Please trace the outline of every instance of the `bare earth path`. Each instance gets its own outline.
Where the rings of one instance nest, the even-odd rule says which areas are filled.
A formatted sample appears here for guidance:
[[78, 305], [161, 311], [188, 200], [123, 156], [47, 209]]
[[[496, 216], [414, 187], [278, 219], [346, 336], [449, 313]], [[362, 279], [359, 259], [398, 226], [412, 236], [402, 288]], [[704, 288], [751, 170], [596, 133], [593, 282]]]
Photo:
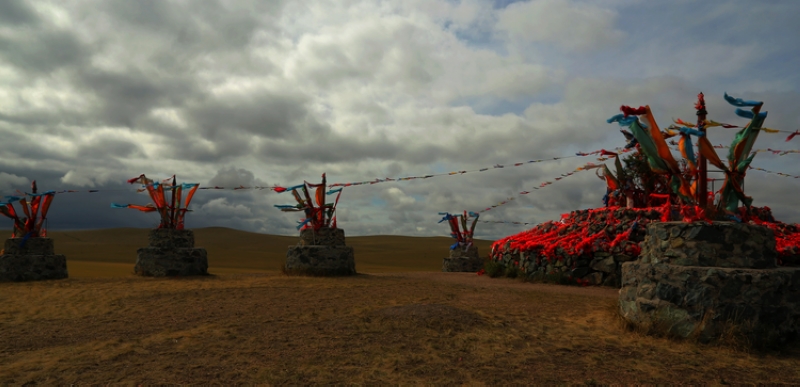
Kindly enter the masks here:
[[130, 276], [117, 278], [82, 278], [32, 283], [0, 283], [0, 384], [181, 383], [257, 383], [280, 384], [350, 383], [500, 384], [609, 383], [739, 383], [770, 382], [797, 383], [800, 379], [800, 353], [795, 346], [782, 353], [747, 353], [727, 348], [674, 342], [625, 332], [613, 313], [617, 290], [528, 284], [506, 279], [492, 279], [471, 274], [418, 272], [357, 275], [349, 278], [288, 277], [277, 274], [229, 274], [197, 278], [157, 279]]

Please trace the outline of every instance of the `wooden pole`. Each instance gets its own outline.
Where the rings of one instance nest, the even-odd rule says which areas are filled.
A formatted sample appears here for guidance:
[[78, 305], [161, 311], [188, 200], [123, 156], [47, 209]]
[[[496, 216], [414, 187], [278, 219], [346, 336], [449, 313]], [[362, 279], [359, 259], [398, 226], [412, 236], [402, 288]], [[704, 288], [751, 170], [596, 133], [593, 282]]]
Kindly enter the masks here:
[[177, 227], [175, 215], [176, 197], [176, 177], [177, 176], [173, 175], [172, 186], [172, 201], [170, 221], [170, 228], [175, 228]]
[[[708, 207], [707, 198], [708, 198], [707, 191], [707, 162], [704, 156], [700, 152], [698, 159], [699, 168], [698, 169], [698, 185], [696, 195], [697, 195], [696, 199], [699, 207], [705, 209]], [[698, 100], [695, 106], [697, 117], [697, 129], [707, 135], [705, 124], [707, 113], [705, 106], [704, 96], [702, 92], [698, 94]]]

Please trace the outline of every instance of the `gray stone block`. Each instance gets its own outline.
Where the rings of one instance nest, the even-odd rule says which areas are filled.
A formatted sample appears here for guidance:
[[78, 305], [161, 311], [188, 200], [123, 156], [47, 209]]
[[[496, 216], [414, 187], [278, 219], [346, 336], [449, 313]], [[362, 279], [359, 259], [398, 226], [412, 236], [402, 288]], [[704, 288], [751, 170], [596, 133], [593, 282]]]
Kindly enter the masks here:
[[298, 246], [289, 246], [285, 266], [288, 273], [300, 273], [322, 275], [351, 275], [356, 274], [353, 248], [345, 246], [298, 245]]
[[649, 224], [643, 246], [641, 256], [646, 256], [653, 263], [664, 263], [683, 266], [698, 266], [763, 269], [777, 267], [777, 253], [775, 249], [775, 239], [773, 231], [765, 227], [745, 223], [723, 222], [703, 223], [664, 222]]
[[455, 249], [450, 250], [449, 258], [443, 258], [442, 269], [443, 272], [478, 272], [483, 266], [483, 259], [479, 256], [477, 247], [474, 245], [465, 250], [458, 247]]
[[[68, 278], [66, 259], [65, 255], [47, 254], [5, 254], [0, 256], [0, 282], [21, 281], [30, 281]], [[39, 239], [49, 239], [47, 238], [29, 238], [26, 242], [35, 241], [30, 245], [34, 250], [39, 249], [39, 250], [52, 251], [52, 239], [48, 242], [36, 241]], [[6, 241], [7, 247], [10, 241]]]
[[312, 228], [308, 228], [301, 231], [300, 238], [300, 245], [305, 246], [345, 246], [345, 234], [343, 230], [338, 228], [334, 229], [327, 227], [322, 227], [318, 230], [313, 230]]
[[654, 264], [638, 262], [623, 263], [622, 268], [622, 286], [619, 299], [619, 309], [623, 318], [634, 325], [651, 327], [656, 330], [686, 338], [695, 337], [704, 342], [712, 341], [733, 329], [756, 344], [769, 343], [781, 343], [798, 337], [800, 333], [800, 268], [778, 268], [762, 269], [683, 266], [668, 264]]
[[137, 275], [161, 277], [166, 276], [181, 276], [208, 275], [208, 266], [207, 253], [204, 248], [194, 248], [194, 236], [192, 230], [156, 229], [150, 231], [149, 238], [150, 245], [137, 250], [137, 259], [135, 264], [134, 271]]
[[178, 248], [193, 248], [195, 243], [194, 238], [193, 230], [159, 229], [155, 229], [150, 231], [148, 239], [148, 247], [169, 249]]
[[181, 276], [204, 275], [208, 275], [208, 266], [207, 253], [204, 248], [180, 248], [168, 249], [156, 247], [145, 247], [137, 250], [137, 259], [135, 264], [134, 271], [137, 275], [159, 277], [170, 276]]
[[4, 253], [11, 255], [54, 255], [54, 241], [50, 238], [29, 238], [25, 241], [24, 238], [8, 238], [4, 244]]
[[450, 250], [449, 257], [452, 258], [479, 258], [478, 249], [477, 247], [473, 245], [466, 250], [462, 248], [458, 248]]

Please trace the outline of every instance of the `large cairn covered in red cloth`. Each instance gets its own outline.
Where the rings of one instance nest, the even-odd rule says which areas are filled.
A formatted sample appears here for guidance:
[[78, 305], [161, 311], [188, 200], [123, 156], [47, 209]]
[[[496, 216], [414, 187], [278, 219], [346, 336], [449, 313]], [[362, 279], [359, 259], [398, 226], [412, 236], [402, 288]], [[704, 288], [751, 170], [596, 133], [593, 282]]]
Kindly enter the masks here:
[[[621, 278], [621, 264], [638, 258], [641, 251], [640, 243], [644, 240], [647, 224], [672, 220], [682, 220], [685, 215], [690, 222], [693, 209], [674, 205], [644, 208], [624, 208], [618, 207], [578, 210], [563, 215], [561, 220], [542, 223], [531, 229], [496, 241], [492, 246], [491, 259], [507, 267], [519, 268], [525, 275], [562, 273], [578, 283], [588, 285], [601, 285], [619, 287]], [[786, 266], [800, 266], [800, 227], [795, 224], [786, 224], [775, 220], [768, 207], [751, 207], [748, 223], [769, 227], [775, 233], [778, 264]]]

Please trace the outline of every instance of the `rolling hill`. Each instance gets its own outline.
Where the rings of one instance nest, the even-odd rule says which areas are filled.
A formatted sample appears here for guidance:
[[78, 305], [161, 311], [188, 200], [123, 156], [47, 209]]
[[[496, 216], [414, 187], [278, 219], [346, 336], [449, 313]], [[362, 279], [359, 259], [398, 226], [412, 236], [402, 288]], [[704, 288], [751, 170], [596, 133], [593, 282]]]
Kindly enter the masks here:
[[[124, 276], [132, 274], [137, 249], [147, 245], [148, 229], [126, 228], [66, 231], [50, 231], [48, 236], [54, 239], [56, 252], [67, 256], [70, 277], [91, 277]], [[218, 227], [194, 229], [196, 246], [207, 248], [210, 274], [278, 271], [283, 262], [288, 246], [298, 243], [298, 237], [268, 235]], [[382, 236], [347, 237], [347, 244], [354, 247], [357, 272], [441, 271], [442, 259], [448, 256], [448, 248], [453, 239], [446, 237]], [[481, 255], [488, 255], [492, 241], [476, 240]], [[0, 231], [0, 235], [10, 236], [10, 230]]]

